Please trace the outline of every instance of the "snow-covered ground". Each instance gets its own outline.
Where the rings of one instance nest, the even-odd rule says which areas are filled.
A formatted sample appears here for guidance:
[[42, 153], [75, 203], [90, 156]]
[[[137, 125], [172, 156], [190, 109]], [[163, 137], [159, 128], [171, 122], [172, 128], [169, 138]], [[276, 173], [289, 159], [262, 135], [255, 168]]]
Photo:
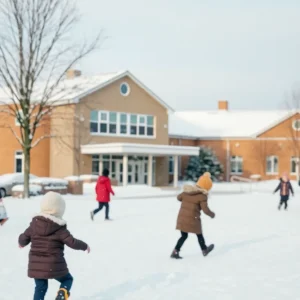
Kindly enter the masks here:
[[[180, 205], [175, 198], [157, 193], [151, 199], [145, 196], [152, 192], [141, 187], [124, 189], [120, 187], [116, 189], [120, 198], [114, 199], [111, 205], [112, 222], [105, 222], [103, 211], [98, 215], [93, 223], [89, 218], [89, 211], [97, 206], [93, 195], [88, 193], [90, 187], [86, 187], [84, 196], [65, 196], [67, 203], [66, 219], [70, 230], [75, 236], [87, 242], [91, 248], [91, 254], [66, 249], [66, 256], [70, 270], [75, 279], [71, 300], [180, 300], [184, 299], [195, 300], [251, 300], [256, 299], [269, 300], [299, 299], [300, 277], [300, 193], [295, 184], [296, 196], [289, 201], [289, 211], [277, 211], [278, 196], [270, 194], [278, 181], [268, 183], [260, 183], [253, 193], [237, 193], [240, 189], [239, 185], [225, 184], [215, 185], [215, 191], [209, 199], [210, 208], [216, 212], [216, 219], [202, 216], [204, 232], [207, 243], [215, 243], [216, 248], [209, 256], [204, 258], [201, 253], [195, 237], [191, 235], [184, 246], [181, 253], [184, 259], [179, 261], [171, 260], [169, 256], [179, 236], [175, 229], [177, 213]], [[33, 214], [39, 210], [39, 197], [28, 200], [5, 198], [5, 203], [10, 219], [0, 230], [1, 247], [0, 298], [4, 300], [32, 299], [34, 281], [26, 277], [29, 247], [20, 251], [17, 242], [18, 236], [28, 225]], [[51, 281], [46, 299], [50, 300], [54, 298], [58, 285], [55, 281]], [[130, 199], [130, 195], [135, 192], [143, 197]], [[121, 199], [120, 195], [125, 195], [129, 197]]]

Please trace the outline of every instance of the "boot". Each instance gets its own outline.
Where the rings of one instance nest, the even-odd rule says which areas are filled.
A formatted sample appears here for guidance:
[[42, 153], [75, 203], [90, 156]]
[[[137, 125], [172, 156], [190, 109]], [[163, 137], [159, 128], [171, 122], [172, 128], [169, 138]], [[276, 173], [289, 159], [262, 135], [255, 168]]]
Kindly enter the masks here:
[[92, 210], [90, 213], [91, 220], [93, 221], [94, 219], [94, 212]]
[[281, 205], [279, 203], [278, 208], [279, 211], [281, 209]]
[[55, 299], [56, 300], [65, 300], [69, 299], [69, 296], [67, 290], [63, 288], [59, 289], [57, 296]]
[[179, 251], [175, 250], [174, 249], [171, 255], [171, 258], [177, 259], [181, 259], [183, 258], [179, 255]]
[[207, 256], [214, 248], [214, 244], [211, 245], [207, 247], [207, 249], [202, 251], [203, 255], [203, 256]]
[[4, 218], [6, 219], [2, 219], [0, 222], [0, 225], [3, 226], [6, 221], [7, 223], [8, 218]]

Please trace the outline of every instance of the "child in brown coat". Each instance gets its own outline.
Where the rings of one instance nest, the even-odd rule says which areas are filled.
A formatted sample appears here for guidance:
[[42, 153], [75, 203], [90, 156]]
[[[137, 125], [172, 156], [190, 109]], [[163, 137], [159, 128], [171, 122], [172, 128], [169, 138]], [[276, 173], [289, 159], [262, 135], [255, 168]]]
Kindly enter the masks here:
[[[22, 248], [31, 243], [31, 249], [29, 254], [28, 277], [34, 278], [36, 286], [34, 296], [34, 300], [44, 300], [48, 287], [48, 279], [54, 279], [61, 283], [61, 285], [57, 295], [56, 300], [68, 299], [73, 281], [73, 278], [69, 272], [64, 256], [64, 244], [75, 250], [80, 250], [90, 252], [90, 249], [86, 243], [80, 240], [75, 239], [67, 229], [66, 223], [62, 218], [65, 211], [65, 204], [64, 200], [60, 194], [53, 192], [49, 192], [43, 196], [41, 204], [41, 213], [32, 219], [30, 226], [26, 229], [24, 233], [19, 236], [19, 247]], [[24, 298], [30, 298], [25, 296]]]
[[178, 216], [176, 229], [181, 231], [181, 237], [178, 241], [171, 255], [171, 258], [179, 259], [183, 258], [179, 254], [182, 246], [188, 237], [188, 233], [193, 233], [197, 235], [198, 241], [201, 248], [204, 256], [208, 255], [214, 248], [213, 244], [207, 247], [202, 233], [202, 230], [200, 214], [201, 210], [207, 215], [214, 219], [215, 213], [210, 210], [207, 203], [209, 190], [212, 188], [212, 182], [211, 178], [210, 173], [206, 172], [199, 179], [195, 186], [189, 185], [184, 186], [183, 192], [176, 197], [181, 203], [181, 207]]

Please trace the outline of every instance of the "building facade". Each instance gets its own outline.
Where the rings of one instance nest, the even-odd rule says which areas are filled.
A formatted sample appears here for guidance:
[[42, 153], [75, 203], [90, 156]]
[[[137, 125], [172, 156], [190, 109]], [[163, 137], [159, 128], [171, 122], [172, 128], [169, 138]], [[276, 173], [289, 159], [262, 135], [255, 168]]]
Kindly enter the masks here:
[[[70, 70], [60, 88], [63, 93], [56, 101], [48, 125], [37, 129], [34, 142], [41, 140], [31, 151], [31, 173], [38, 176], [63, 178], [72, 175], [92, 174], [99, 175], [105, 167], [110, 170], [112, 178], [120, 184], [142, 184], [165, 186], [172, 182], [177, 187], [178, 179], [182, 179], [190, 156], [197, 156], [200, 147], [210, 147], [224, 166], [223, 180], [229, 181], [232, 176], [250, 177], [254, 175], [260, 175], [262, 179], [276, 178], [284, 171], [289, 172], [292, 178], [297, 178], [300, 149], [300, 118], [297, 111], [231, 111], [227, 101], [219, 101], [217, 110], [209, 111], [176, 112], [131, 73], [127, 71], [84, 78], [79, 71]], [[21, 147], [17, 140], [19, 125], [15, 119], [3, 113], [3, 108], [0, 118], [0, 132], [3, 142], [0, 146], [0, 174], [11, 173], [22, 173], [24, 160]], [[44, 134], [49, 134], [50, 138], [42, 139]]]

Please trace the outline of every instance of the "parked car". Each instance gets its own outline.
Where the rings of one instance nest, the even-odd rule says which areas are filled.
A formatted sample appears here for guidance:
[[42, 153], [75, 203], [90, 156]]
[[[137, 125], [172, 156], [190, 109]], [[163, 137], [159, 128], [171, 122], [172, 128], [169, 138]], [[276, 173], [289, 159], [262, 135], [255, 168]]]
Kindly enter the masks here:
[[[12, 190], [13, 186], [21, 184], [24, 184], [24, 174], [22, 173], [12, 173], [8, 174], [0, 175], [0, 192], [2, 197], [8, 196], [12, 195]], [[38, 178], [38, 177], [32, 174], [30, 174], [30, 179], [33, 179]]]

